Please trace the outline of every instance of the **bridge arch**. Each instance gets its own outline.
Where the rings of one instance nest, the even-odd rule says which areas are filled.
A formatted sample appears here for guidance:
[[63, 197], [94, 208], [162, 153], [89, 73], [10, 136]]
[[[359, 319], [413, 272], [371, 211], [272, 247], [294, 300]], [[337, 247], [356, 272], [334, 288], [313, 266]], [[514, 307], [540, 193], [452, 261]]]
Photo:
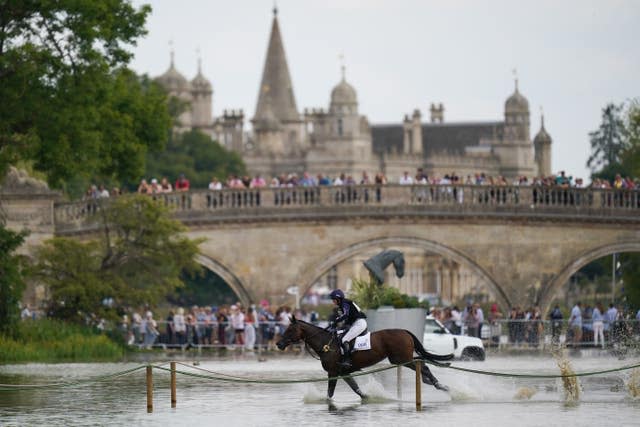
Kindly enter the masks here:
[[225, 281], [238, 297], [241, 303], [247, 308], [253, 299], [250, 293], [243, 284], [241, 280], [229, 269], [224, 265], [217, 261], [201, 254], [196, 255], [196, 262], [218, 275]]
[[504, 291], [491, 276], [480, 266], [465, 254], [457, 250], [437, 242], [425, 239], [414, 237], [379, 237], [362, 241], [351, 245], [324, 258], [323, 261], [303, 272], [300, 279], [300, 283], [303, 291], [300, 295], [304, 295], [322, 275], [329, 271], [330, 268], [358, 254], [375, 247], [391, 248], [397, 246], [405, 246], [423, 249], [442, 255], [468, 267], [476, 274], [485, 280], [496, 294], [499, 304], [504, 307], [509, 307], [510, 303], [509, 299]]
[[564, 286], [571, 276], [583, 267], [593, 261], [603, 257], [614, 253], [627, 252], [640, 252], [640, 241], [634, 242], [622, 242], [609, 244], [593, 249], [587, 251], [581, 254], [570, 263], [560, 270], [560, 273], [550, 281], [545, 292], [540, 301], [540, 306], [543, 313], [547, 312], [552, 301], [559, 290]]

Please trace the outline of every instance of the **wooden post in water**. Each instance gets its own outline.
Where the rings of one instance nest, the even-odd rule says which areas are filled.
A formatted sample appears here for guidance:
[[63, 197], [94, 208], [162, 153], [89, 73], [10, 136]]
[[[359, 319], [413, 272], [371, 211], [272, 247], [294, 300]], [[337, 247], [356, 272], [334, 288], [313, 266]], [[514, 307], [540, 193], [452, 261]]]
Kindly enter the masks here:
[[421, 373], [422, 361], [417, 359], [416, 364], [416, 370], [415, 368], [416, 374], [416, 410], [421, 412], [422, 408], [421, 387]]
[[177, 398], [176, 397], [176, 362], [170, 362], [171, 374], [171, 407], [174, 408], [176, 407]]
[[152, 370], [152, 366], [149, 364], [146, 368], [146, 378], [147, 400], [147, 412], [150, 413], [153, 411], [153, 387]]
[[402, 386], [401, 388], [402, 374], [401, 376], [403, 365], [398, 365], [397, 368], [397, 396], [398, 400], [401, 400], [402, 396]]

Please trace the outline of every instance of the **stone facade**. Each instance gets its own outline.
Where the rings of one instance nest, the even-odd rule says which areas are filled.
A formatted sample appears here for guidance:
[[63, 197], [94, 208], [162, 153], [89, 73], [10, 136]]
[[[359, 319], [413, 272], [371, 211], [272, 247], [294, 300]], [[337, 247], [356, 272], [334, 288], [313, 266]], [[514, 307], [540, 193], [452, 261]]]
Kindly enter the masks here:
[[217, 118], [212, 115], [212, 91], [210, 82], [203, 76], [200, 67], [196, 77], [190, 82], [176, 70], [172, 56], [169, 70], [157, 79], [170, 93], [191, 106], [180, 118], [179, 130], [199, 129], [211, 135], [229, 149], [239, 152], [251, 173], [272, 176], [293, 173], [300, 175], [306, 171], [314, 176], [320, 173], [335, 177], [343, 173], [358, 182], [363, 171], [370, 176], [382, 171], [391, 182], [396, 182], [405, 170], [412, 174], [420, 166], [431, 178], [453, 173], [464, 178], [479, 173], [495, 176], [501, 175], [510, 180], [522, 175], [529, 177], [551, 174], [551, 140], [543, 124], [533, 143], [530, 136], [530, 114], [528, 100], [519, 92], [517, 79], [514, 92], [505, 102], [503, 121], [446, 123], [443, 104], [431, 104], [429, 121], [423, 120], [421, 111], [416, 109], [397, 124], [370, 124], [366, 116], [359, 114], [356, 89], [346, 80], [344, 65], [341, 79], [331, 92], [329, 108], [306, 108], [301, 114], [297, 106], [276, 9], [272, 25], [255, 113], [251, 121], [251, 131], [245, 131], [245, 116], [242, 110], [226, 110]]

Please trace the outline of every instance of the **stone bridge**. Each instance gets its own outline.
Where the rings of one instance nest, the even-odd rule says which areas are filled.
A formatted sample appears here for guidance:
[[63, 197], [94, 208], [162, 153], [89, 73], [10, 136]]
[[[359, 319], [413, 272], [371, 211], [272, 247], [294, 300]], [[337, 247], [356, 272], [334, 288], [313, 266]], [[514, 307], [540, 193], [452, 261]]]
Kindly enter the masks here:
[[[198, 262], [224, 279], [244, 303], [265, 298], [280, 299], [290, 285], [298, 285], [302, 295], [324, 274], [335, 265], [356, 256], [376, 250], [401, 247], [416, 248], [435, 253], [469, 268], [489, 285], [503, 308], [532, 304], [530, 295], [535, 294], [542, 309], [546, 310], [557, 293], [573, 273], [591, 261], [613, 253], [640, 251], [640, 192], [634, 191], [540, 187], [386, 185], [343, 187], [304, 187], [246, 190], [199, 191], [151, 196], [174, 208], [175, 216], [188, 226], [188, 235], [193, 238], [204, 238]], [[21, 214], [24, 225], [36, 230], [35, 241], [52, 235], [77, 236], [96, 231], [95, 213], [100, 207], [93, 202], [63, 203], [31, 198], [30, 204], [17, 199], [5, 203], [10, 224], [18, 228]]]

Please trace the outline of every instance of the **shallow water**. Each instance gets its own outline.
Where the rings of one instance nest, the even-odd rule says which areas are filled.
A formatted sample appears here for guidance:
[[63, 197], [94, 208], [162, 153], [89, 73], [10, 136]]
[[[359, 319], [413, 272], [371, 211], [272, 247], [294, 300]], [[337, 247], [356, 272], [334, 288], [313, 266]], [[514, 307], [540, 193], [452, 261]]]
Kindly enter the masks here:
[[[318, 426], [342, 424], [407, 426], [433, 424], [441, 426], [486, 425], [550, 426], [591, 425], [636, 425], [640, 407], [640, 400], [632, 398], [626, 386], [630, 371], [580, 378], [582, 392], [578, 403], [565, 403], [561, 382], [557, 379], [519, 379], [487, 376], [441, 368], [431, 368], [435, 375], [452, 390], [447, 394], [423, 384], [422, 396], [423, 412], [415, 411], [415, 373], [407, 369], [402, 369], [400, 398], [397, 393], [396, 368], [356, 379], [371, 399], [365, 404], [340, 380], [332, 404], [325, 402], [326, 382], [295, 384], [251, 384], [216, 381], [177, 374], [177, 408], [170, 408], [169, 372], [154, 370], [154, 411], [147, 414], [145, 370], [103, 382], [71, 387], [0, 392], [0, 425], [43, 425], [56, 426], [79, 425], [156, 425], [189, 426], [228, 423], [235, 425], [309, 425]], [[317, 361], [307, 356], [267, 357], [264, 362], [251, 355], [225, 360], [198, 360], [198, 365], [178, 366], [179, 371], [206, 374], [210, 371], [226, 375], [258, 379], [324, 378], [325, 374]], [[134, 368], [137, 364], [28, 364], [0, 366], [0, 383], [27, 384], [80, 380]], [[492, 357], [483, 362], [454, 362], [454, 366], [493, 371], [518, 373], [557, 374], [559, 369], [552, 357]], [[638, 363], [638, 359], [619, 360], [607, 357], [582, 357], [572, 359], [573, 370], [580, 372], [608, 369]]]

